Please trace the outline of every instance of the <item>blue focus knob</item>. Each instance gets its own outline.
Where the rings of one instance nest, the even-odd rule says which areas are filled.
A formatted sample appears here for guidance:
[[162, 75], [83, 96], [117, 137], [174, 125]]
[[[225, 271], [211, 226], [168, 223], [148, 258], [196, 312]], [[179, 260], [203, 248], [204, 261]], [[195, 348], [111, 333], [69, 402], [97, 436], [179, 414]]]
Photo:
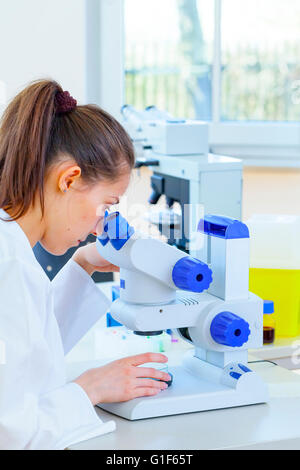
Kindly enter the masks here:
[[212, 337], [216, 343], [232, 347], [240, 347], [247, 342], [251, 332], [250, 329], [249, 324], [244, 320], [238, 316], [230, 312], [222, 312], [216, 316], [213, 320], [211, 324], [210, 331]]
[[192, 257], [188, 256], [180, 259], [175, 265], [172, 272], [172, 277], [173, 281], [177, 288], [194, 292], [202, 292], [208, 288], [212, 281], [212, 272], [208, 265]]

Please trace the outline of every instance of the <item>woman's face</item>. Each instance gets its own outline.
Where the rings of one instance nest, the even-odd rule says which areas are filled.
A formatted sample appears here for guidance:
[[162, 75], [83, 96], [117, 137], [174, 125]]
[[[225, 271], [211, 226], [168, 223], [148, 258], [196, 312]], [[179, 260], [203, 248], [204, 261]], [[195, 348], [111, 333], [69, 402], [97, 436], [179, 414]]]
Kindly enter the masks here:
[[50, 178], [48, 190], [48, 198], [45, 198], [45, 230], [40, 242], [47, 251], [55, 255], [63, 255], [69, 248], [78, 246], [80, 242], [85, 241], [89, 234], [100, 235], [103, 231], [103, 223], [105, 211], [117, 204], [126, 191], [129, 185], [131, 172], [127, 167], [119, 179], [111, 182], [106, 180], [89, 185], [83, 183], [81, 177], [75, 178], [68, 188], [68, 180], [60, 179], [56, 196], [51, 193], [51, 187], [53, 191]]

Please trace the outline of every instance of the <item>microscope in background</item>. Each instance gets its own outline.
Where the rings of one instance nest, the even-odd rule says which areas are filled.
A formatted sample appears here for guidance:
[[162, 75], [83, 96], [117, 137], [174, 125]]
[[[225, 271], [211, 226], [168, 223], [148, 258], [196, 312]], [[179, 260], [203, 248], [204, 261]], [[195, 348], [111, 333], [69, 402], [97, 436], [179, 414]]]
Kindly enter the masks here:
[[263, 347], [263, 300], [248, 291], [249, 275], [249, 232], [247, 226], [236, 220], [224, 217], [209, 215], [200, 220], [197, 230], [203, 241], [202, 245], [206, 251], [206, 262], [187, 255], [182, 251], [159, 240], [146, 237], [134, 230], [118, 212], [106, 216], [103, 235], [97, 238], [97, 248], [102, 257], [120, 267], [120, 298], [111, 305], [111, 313], [114, 319], [140, 335], [157, 335], [168, 328], [195, 347], [183, 359], [182, 365], [169, 369], [173, 377], [173, 384], [167, 389], [155, 396], [135, 399], [124, 403], [99, 404], [100, 407], [112, 413], [131, 420], [264, 403], [268, 401], [268, 391], [265, 382], [248, 367], [248, 349]]
[[193, 235], [198, 220], [206, 214], [211, 213], [221, 214], [241, 220], [243, 168], [242, 161], [234, 158], [210, 154], [208, 141], [209, 127], [207, 122], [194, 120], [176, 119], [166, 112], [158, 110], [155, 106], [148, 107], [142, 112], [129, 105], [124, 105], [121, 111], [124, 119], [124, 125], [131, 136], [137, 150], [137, 167], [148, 166], [154, 170], [151, 179], [152, 194], [149, 199], [150, 204], [155, 205], [163, 195], [166, 199], [166, 209], [156, 213], [150, 213], [148, 220], [158, 226], [160, 231], [166, 238], [169, 243], [192, 255], [196, 254], [196, 241]]

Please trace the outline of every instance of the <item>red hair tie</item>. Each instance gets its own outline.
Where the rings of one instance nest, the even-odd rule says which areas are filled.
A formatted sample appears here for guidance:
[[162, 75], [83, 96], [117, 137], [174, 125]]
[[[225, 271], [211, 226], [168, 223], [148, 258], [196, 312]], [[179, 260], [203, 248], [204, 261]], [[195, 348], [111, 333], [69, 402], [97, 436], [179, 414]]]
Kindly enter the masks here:
[[56, 113], [58, 114], [62, 114], [67, 113], [72, 111], [76, 108], [77, 104], [77, 101], [72, 97], [68, 91], [63, 91], [65, 92], [59, 92], [57, 93], [55, 98], [56, 104]]

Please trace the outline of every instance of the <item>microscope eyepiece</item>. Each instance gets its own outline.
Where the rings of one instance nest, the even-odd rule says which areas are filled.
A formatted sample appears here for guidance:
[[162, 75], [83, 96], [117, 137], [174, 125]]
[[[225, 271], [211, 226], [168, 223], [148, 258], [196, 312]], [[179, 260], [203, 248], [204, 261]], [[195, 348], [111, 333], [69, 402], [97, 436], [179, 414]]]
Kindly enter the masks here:
[[102, 235], [97, 237], [98, 241], [101, 245], [105, 247], [109, 241], [114, 248], [118, 251], [124, 246], [134, 233], [134, 228], [130, 226], [126, 219], [118, 212], [115, 212], [110, 214], [106, 214], [104, 222], [104, 230]]

